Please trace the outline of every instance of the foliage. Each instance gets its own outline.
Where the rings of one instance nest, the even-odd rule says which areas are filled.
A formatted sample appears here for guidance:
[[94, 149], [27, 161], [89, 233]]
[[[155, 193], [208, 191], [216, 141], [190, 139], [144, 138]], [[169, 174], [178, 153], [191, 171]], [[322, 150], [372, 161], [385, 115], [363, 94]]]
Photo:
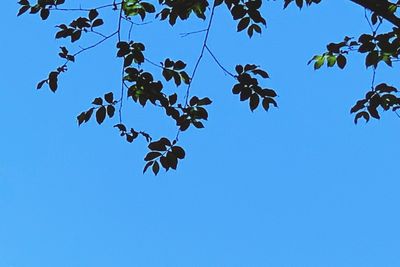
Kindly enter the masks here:
[[[272, 107], [277, 107], [276, 92], [261, 85], [263, 80], [269, 78], [268, 73], [257, 65], [252, 63], [236, 65], [233, 73], [223, 66], [208, 46], [207, 43], [216, 8], [227, 8], [236, 24], [237, 31], [246, 33], [250, 38], [256, 33], [261, 34], [266, 21], [261, 12], [262, 0], [217, 0], [213, 2], [204, 0], [162, 0], [148, 2], [141, 0], [114, 0], [106, 5], [89, 8], [67, 8], [64, 0], [38, 0], [34, 3], [24, 0], [20, 0], [18, 16], [25, 13], [38, 14], [42, 20], [46, 20], [54, 11], [79, 12], [86, 15], [78, 17], [70, 22], [57, 25], [56, 39], [68, 39], [73, 44], [89, 34], [99, 35], [101, 40], [71, 54], [66, 46], [62, 46], [59, 57], [65, 60], [64, 64], [51, 71], [46, 78], [38, 83], [37, 90], [46, 85], [55, 93], [58, 89], [58, 79], [67, 69], [68, 64], [73, 63], [78, 55], [99, 45], [106, 41], [114, 39], [116, 43], [116, 54], [121, 60], [121, 94], [116, 98], [114, 92], [108, 92], [102, 97], [96, 97], [89, 109], [80, 113], [77, 117], [79, 125], [89, 122], [94, 115], [97, 124], [102, 124], [107, 118], [111, 119], [118, 113], [118, 122], [115, 126], [128, 143], [132, 143], [137, 137], [143, 137], [147, 144], [149, 151], [144, 158], [146, 162], [143, 172], [151, 169], [156, 176], [162, 166], [166, 171], [177, 168], [179, 160], [185, 159], [185, 150], [178, 144], [180, 134], [191, 128], [205, 128], [204, 124], [208, 117], [207, 106], [212, 103], [209, 97], [192, 96], [190, 92], [191, 86], [204, 53], [209, 53], [219, 67], [236, 82], [232, 84], [232, 93], [240, 96], [240, 101], [248, 101], [251, 112], [261, 105], [267, 111]], [[373, 70], [372, 86], [363, 99], [357, 101], [351, 109], [351, 113], [355, 113], [355, 124], [361, 118], [368, 122], [371, 118], [380, 119], [380, 111], [397, 111], [400, 107], [400, 101], [397, 88], [383, 83], [375, 86], [375, 73], [382, 64], [392, 67], [394, 62], [399, 61], [400, 49], [400, 20], [396, 14], [400, 1], [349, 0], [369, 10], [370, 17], [366, 17], [371, 30], [357, 38], [344, 37], [342, 42], [328, 44], [324, 53], [314, 56], [309, 62], [317, 70], [323, 66], [345, 68], [349, 54], [357, 52], [365, 55], [365, 66]], [[173, 26], [177, 23], [185, 21], [192, 16], [208, 22], [205, 30], [194, 32], [205, 34], [200, 54], [189, 76], [186, 63], [181, 60], [168, 58], [156, 62], [146, 56], [146, 44], [121, 37], [124, 24], [133, 25], [140, 21], [144, 24], [150, 16]], [[122, 122], [123, 103], [126, 99], [143, 106], [150, 105], [160, 108], [176, 124], [177, 132], [174, 138], [162, 137], [156, 141], [147, 132], [128, 127]], [[115, 31], [107, 35], [100, 31], [104, 23], [100, 13], [105, 9], [113, 9], [119, 21]], [[320, 3], [322, 0], [283, 0], [284, 9], [294, 3], [300, 8]], [[177, 87], [186, 87], [184, 94], [178, 92], [168, 95], [164, 91], [171, 81]], [[386, 20], [394, 26], [391, 32], [379, 32], [380, 26]], [[156, 67], [159, 71], [148, 71], [151, 66]]]

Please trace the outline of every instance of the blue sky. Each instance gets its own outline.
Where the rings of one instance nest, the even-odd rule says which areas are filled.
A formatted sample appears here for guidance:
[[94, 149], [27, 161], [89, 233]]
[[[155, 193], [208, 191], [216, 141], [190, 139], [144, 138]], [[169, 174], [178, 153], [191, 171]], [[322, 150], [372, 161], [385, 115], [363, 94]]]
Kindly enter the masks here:
[[[35, 91], [36, 83], [61, 62], [57, 55], [59, 47], [67, 43], [52, 39], [56, 30], [53, 26], [77, 14], [54, 13], [45, 24], [36, 16], [14, 17], [19, 6], [13, 1], [6, 1], [0, 20], [2, 36], [0, 47], [2, 70], [0, 75], [2, 126], [0, 165], [0, 267], [175, 266], [272, 266], [276, 267], [363, 266], [400, 266], [400, 217], [398, 209], [400, 203], [397, 140], [400, 120], [393, 114], [388, 113], [379, 121], [354, 125], [350, 107], [369, 89], [372, 73], [364, 67], [362, 57], [352, 56], [345, 71], [324, 68], [316, 72], [305, 63], [315, 54], [323, 52], [327, 43], [341, 40], [345, 35], [356, 36], [368, 30], [363, 10], [348, 1], [327, 1], [301, 11], [293, 7], [282, 12], [282, 1], [265, 1], [264, 9], [268, 27], [263, 34], [250, 40], [243, 34], [235, 33], [236, 24], [231, 21], [224, 7], [218, 8], [210, 35], [209, 46], [225, 66], [231, 69], [238, 63], [258, 63], [272, 76], [265, 84], [279, 92], [279, 108], [266, 113], [260, 109], [253, 113], [230, 92], [233, 82], [206, 55], [193, 84], [192, 93], [213, 98], [209, 119], [204, 130], [191, 130], [183, 135], [180, 141], [188, 155], [175, 172], [141, 175], [145, 143], [127, 144], [112, 127], [115, 121], [108, 121], [101, 126], [91, 123], [78, 128], [75, 116], [89, 107], [93, 98], [119, 88], [120, 61], [115, 56], [113, 41], [80, 56], [61, 79], [59, 91], [55, 94], [46, 89]], [[192, 66], [198, 55], [203, 36], [197, 35], [181, 38], [180, 33], [205, 28], [203, 22], [192, 19], [191, 23], [178, 23], [173, 29], [165, 23], [157, 22], [134, 28], [133, 39], [147, 43], [147, 54], [157, 62], [169, 57], [186, 61]], [[175, 131], [172, 122], [153, 110], [126, 104], [125, 109], [127, 124], [159, 134], [171, 134]], [[399, 85], [397, 69], [380, 68], [376, 81]], [[108, 13], [103, 16], [111, 31], [115, 18]], [[79, 0], [69, 1], [71, 7], [79, 6]]]

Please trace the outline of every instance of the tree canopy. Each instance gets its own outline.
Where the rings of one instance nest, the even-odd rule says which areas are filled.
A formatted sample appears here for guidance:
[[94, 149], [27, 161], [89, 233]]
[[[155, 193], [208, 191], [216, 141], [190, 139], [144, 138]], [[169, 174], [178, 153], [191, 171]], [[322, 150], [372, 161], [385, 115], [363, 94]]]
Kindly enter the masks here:
[[[66, 0], [39, 0], [34, 3], [27, 0], [21, 0], [18, 15], [26, 13], [37, 14], [42, 20], [46, 20], [51, 16], [57, 16], [56, 12], [79, 13], [72, 21], [61, 21], [56, 27], [55, 39], [63, 39], [74, 45], [84, 38], [94, 41], [88, 46], [60, 47], [59, 57], [64, 61], [36, 85], [38, 90], [46, 86], [55, 93], [59, 88], [58, 81], [78, 56], [108, 41], [115, 42], [116, 50], [112, 51], [121, 61], [120, 89], [94, 97], [90, 107], [79, 114], [77, 120], [79, 125], [85, 124], [92, 119], [101, 125], [107, 118], [116, 120], [115, 127], [126, 141], [131, 143], [140, 137], [146, 141], [149, 150], [145, 157], [144, 172], [150, 169], [157, 175], [161, 167], [167, 170], [177, 168], [179, 161], [185, 158], [185, 150], [179, 143], [179, 136], [190, 128], [205, 128], [204, 124], [208, 117], [207, 106], [212, 104], [211, 97], [203, 95], [191, 85], [204, 56], [207, 52], [217, 65], [232, 81], [232, 93], [238, 96], [240, 101], [247, 101], [251, 112], [260, 107], [266, 111], [278, 106], [277, 97], [279, 90], [271, 89], [266, 81], [270, 74], [255, 62], [251, 62], [234, 66], [225, 66], [208, 45], [209, 33], [213, 26], [213, 19], [217, 8], [228, 9], [232, 17], [232, 27], [236, 27], [238, 34], [246, 34], [250, 39], [256, 34], [261, 34], [267, 25], [267, 18], [262, 11], [262, 6], [269, 4], [258, 0], [224, 0], [208, 1], [202, 0], [180, 1], [162, 0], [149, 2], [136, 0], [111, 1], [106, 5], [82, 7], [71, 7]], [[381, 65], [391, 66], [400, 59], [400, 18], [396, 15], [400, 2], [364, 0], [349, 0], [366, 10], [365, 17], [370, 30], [356, 38], [344, 36], [342, 40], [327, 44], [325, 53], [314, 55], [308, 63], [317, 70], [324, 66], [345, 69], [348, 58], [353, 53], [365, 54], [365, 66], [373, 70], [371, 86], [364, 96], [351, 107], [355, 123], [362, 119], [368, 122], [371, 118], [380, 119], [382, 111], [392, 111], [396, 113], [400, 106], [397, 87], [384, 83], [375, 83], [375, 75]], [[174, 26], [179, 23], [191, 23], [190, 17], [204, 20], [204, 29], [194, 29], [184, 35], [204, 35], [201, 48], [193, 66], [187, 65], [183, 60], [175, 58], [149, 58], [146, 54], [147, 44], [140, 41], [140, 37], [131, 33], [133, 26], [139, 26], [154, 20]], [[175, 136], [155, 138], [156, 133], [126, 125], [123, 119], [125, 102], [129, 101], [144, 107], [151, 105], [157, 108], [173, 121], [177, 128]], [[295, 4], [299, 8], [320, 3], [322, 0], [284, 0], [282, 4], [285, 9]], [[115, 16], [115, 25], [106, 25], [102, 14], [109, 11]], [[385, 23], [391, 24], [393, 28], [386, 32], [381, 25]], [[183, 92], [173, 88], [184, 88]], [[82, 1], [82, 6], [88, 5]]]

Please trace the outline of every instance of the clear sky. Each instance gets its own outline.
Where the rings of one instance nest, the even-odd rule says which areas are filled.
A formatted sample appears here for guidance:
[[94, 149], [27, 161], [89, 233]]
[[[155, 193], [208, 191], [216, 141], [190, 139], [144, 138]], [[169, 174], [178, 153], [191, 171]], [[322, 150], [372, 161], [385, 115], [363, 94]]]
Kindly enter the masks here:
[[[2, 123], [0, 165], [0, 267], [206, 266], [327, 267], [400, 267], [400, 186], [398, 140], [400, 121], [394, 114], [388, 113], [379, 121], [354, 125], [349, 109], [370, 88], [371, 72], [365, 69], [362, 57], [350, 57], [346, 71], [325, 68], [316, 72], [305, 63], [315, 54], [323, 52], [327, 43], [341, 40], [345, 35], [356, 36], [368, 29], [363, 10], [349, 1], [327, 1], [301, 11], [294, 7], [282, 11], [282, 1], [265, 1], [264, 6], [268, 27], [262, 35], [249, 40], [246, 35], [235, 33], [236, 24], [231, 21], [225, 7], [218, 8], [208, 44], [226, 68], [233, 69], [236, 63], [257, 63], [268, 71], [272, 78], [264, 85], [277, 89], [280, 108], [266, 113], [260, 109], [251, 114], [248, 106], [231, 93], [233, 82], [206, 55], [191, 90], [198, 96], [208, 96], [214, 101], [209, 110], [210, 117], [204, 130], [191, 130], [182, 136], [181, 145], [186, 148], [187, 157], [175, 172], [142, 175], [143, 157], [146, 152], [145, 143], [128, 144], [118, 134], [110, 120], [99, 126], [94, 121], [80, 127], [76, 124], [76, 115], [89, 108], [93, 98], [119, 88], [120, 61], [115, 58], [115, 40], [80, 56], [61, 79], [59, 91], [54, 95], [47, 89], [35, 90], [36, 83], [62, 62], [57, 55], [59, 47], [68, 43], [54, 39], [55, 25], [78, 14], [56, 13], [45, 24], [36, 16], [15, 17], [18, 7], [15, 1], [6, 0], [2, 8], [0, 52], [1, 59], [0, 88]], [[187, 61], [191, 69], [198, 55], [203, 36], [197, 35], [181, 38], [180, 33], [204, 28], [206, 24], [193, 19], [191, 23], [178, 23], [173, 29], [163, 21], [135, 28], [133, 34], [135, 40], [147, 43], [147, 54], [157, 62], [169, 57]], [[145, 128], [156, 136], [173, 133], [173, 122], [150, 109], [143, 109], [128, 103], [125, 110], [128, 125]], [[399, 86], [398, 69], [380, 68], [376, 79]], [[110, 14], [101, 14], [110, 28], [115, 26], [115, 18]], [[68, 6], [77, 7], [81, 1], [70, 0]], [[71, 52], [78, 48], [69, 45]]]

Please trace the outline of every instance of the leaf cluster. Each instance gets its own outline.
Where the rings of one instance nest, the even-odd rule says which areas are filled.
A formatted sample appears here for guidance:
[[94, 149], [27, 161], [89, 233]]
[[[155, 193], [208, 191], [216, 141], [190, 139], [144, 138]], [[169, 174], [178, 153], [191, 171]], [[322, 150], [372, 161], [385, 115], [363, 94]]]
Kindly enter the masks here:
[[176, 170], [179, 160], [184, 159], [185, 157], [185, 152], [183, 148], [176, 145], [176, 141], [172, 142], [166, 138], [162, 138], [156, 141], [149, 143], [148, 147], [151, 151], [145, 156], [144, 160], [147, 162], [144, 168], [143, 172], [145, 172], [151, 167], [154, 174], [157, 175], [160, 169], [160, 164], [167, 172], [170, 168]]
[[156, 15], [162, 20], [168, 20], [169, 24], [173, 26], [176, 22], [178, 18], [181, 20], [187, 20], [193, 12], [198, 18], [205, 20], [206, 18], [205, 13], [206, 9], [209, 5], [208, 1], [204, 0], [159, 0], [159, 4], [165, 7]]
[[147, 13], [155, 13], [155, 8], [153, 4], [146, 2], [145, 2], [138, 0], [124, 0], [122, 4], [122, 9], [124, 12], [125, 16], [129, 17], [133, 17], [137, 15], [141, 16], [142, 22], [145, 18]]
[[28, 13], [33, 14], [40, 14], [41, 20], [45, 20], [49, 17], [51, 8], [56, 7], [65, 3], [65, 0], [38, 0], [36, 4], [32, 5], [30, 3], [28, 0], [21, 0], [18, 2], [21, 6], [18, 12], [17, 16], [19, 16], [25, 13], [29, 10], [30, 12]]
[[277, 103], [274, 99], [277, 95], [275, 91], [271, 89], [265, 88], [260, 87], [258, 80], [253, 75], [258, 75], [265, 79], [269, 77], [268, 73], [257, 66], [253, 64], [246, 64], [245, 66], [239, 65], [236, 66], [237, 78], [238, 83], [234, 85], [232, 90], [233, 94], [239, 94], [241, 101], [249, 100], [249, 105], [252, 112], [257, 108], [259, 104], [261, 98], [263, 107], [267, 112], [271, 105], [277, 107]]
[[98, 124], [102, 124], [107, 116], [110, 118], [114, 117], [115, 111], [115, 106], [117, 103], [112, 92], [110, 92], [104, 95], [104, 99], [100, 97], [95, 98], [91, 103], [95, 106], [86, 111], [82, 112], [77, 116], [78, 124], [80, 125], [89, 121], [92, 116], [93, 112], [96, 111], [96, 120]]
[[370, 91], [366, 93], [365, 98], [358, 101], [351, 109], [351, 113], [356, 113], [354, 121], [356, 124], [360, 118], [364, 118], [367, 123], [371, 117], [376, 119], [380, 119], [379, 108], [383, 109], [385, 111], [391, 110], [394, 111], [400, 109], [400, 98], [395, 95], [398, 93], [398, 89], [385, 83], [381, 83], [374, 88]]

